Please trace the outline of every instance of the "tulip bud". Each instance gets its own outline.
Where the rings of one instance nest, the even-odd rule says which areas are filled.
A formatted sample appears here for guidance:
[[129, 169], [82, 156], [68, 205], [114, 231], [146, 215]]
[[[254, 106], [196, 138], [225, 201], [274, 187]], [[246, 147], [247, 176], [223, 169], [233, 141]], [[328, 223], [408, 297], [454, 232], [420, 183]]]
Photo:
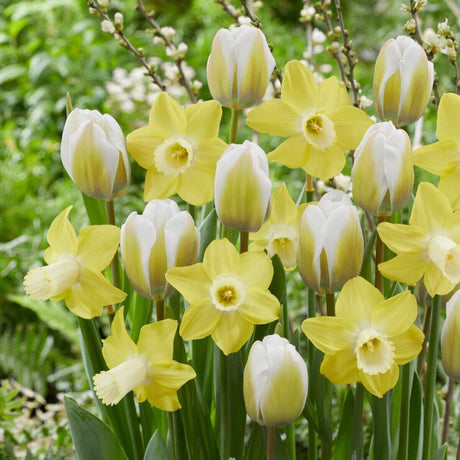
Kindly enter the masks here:
[[441, 350], [443, 366], [447, 375], [451, 378], [457, 381], [460, 381], [460, 306], [460, 291], [457, 291], [446, 304], [446, 319], [443, 326], [441, 336]]
[[391, 120], [399, 127], [415, 122], [422, 116], [428, 103], [432, 87], [434, 74], [433, 65], [427, 58], [426, 54], [422, 47], [409, 37], [400, 36], [395, 39], [388, 40], [382, 47], [377, 57], [374, 74], [373, 88], [375, 109], [379, 118], [383, 120]]
[[392, 122], [381, 122], [371, 126], [367, 131], [355, 152], [355, 159], [351, 174], [353, 183], [353, 198], [363, 209], [378, 215], [391, 215], [405, 206], [411, 195], [414, 178], [410, 138], [404, 130], [395, 128]]
[[264, 337], [263, 341], [256, 341], [251, 347], [244, 373], [243, 390], [246, 410], [251, 418], [261, 425], [271, 426], [287, 424], [296, 420], [302, 412], [305, 405], [308, 388], [308, 376], [306, 364], [293, 345], [286, 339], [275, 334]]
[[275, 61], [269, 49], [265, 36], [260, 29], [247, 25], [243, 25], [232, 30], [220, 29], [215, 35], [207, 65], [207, 78], [210, 91], [214, 99], [218, 101], [224, 106], [236, 109], [240, 109], [254, 106], [261, 100], [265, 93], [268, 82], [275, 66]]
[[120, 127], [113, 117], [107, 114], [102, 115], [98, 110], [84, 110], [76, 108], [69, 114], [64, 127], [61, 144], [61, 158], [65, 169], [75, 184], [79, 187], [82, 192], [91, 197], [108, 201], [115, 197], [121, 196], [126, 193], [130, 180], [130, 168], [124, 135]]
[[297, 264], [299, 272], [305, 284], [312, 289], [318, 292], [335, 292], [340, 290], [346, 281], [358, 275], [362, 266], [364, 247], [362, 233], [357, 209], [346, 194], [338, 190], [332, 190], [324, 195], [318, 203], [307, 206], [300, 219], [299, 234], [299, 241], [297, 253]]
[[174, 294], [174, 290], [170, 286], [166, 289], [165, 273], [171, 267], [192, 265], [196, 262], [200, 243], [200, 235], [190, 214], [186, 211], [180, 211], [178, 206], [173, 200], [154, 200], [148, 203], [142, 215], [139, 215], [135, 212], [131, 213], [121, 228], [120, 246], [123, 263], [126, 273], [135, 290], [143, 297], [155, 300], [161, 300]]
[[225, 226], [243, 231], [257, 232], [269, 216], [271, 207], [271, 185], [268, 162], [265, 152], [256, 144], [246, 140], [243, 144], [230, 144], [217, 162], [214, 187], [214, 193], [215, 205], [218, 217]]

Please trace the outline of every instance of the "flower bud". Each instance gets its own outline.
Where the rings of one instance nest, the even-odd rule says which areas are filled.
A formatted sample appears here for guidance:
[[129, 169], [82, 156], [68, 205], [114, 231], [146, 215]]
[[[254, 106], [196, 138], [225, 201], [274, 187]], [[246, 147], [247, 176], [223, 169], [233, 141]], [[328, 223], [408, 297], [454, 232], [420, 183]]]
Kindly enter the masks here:
[[268, 162], [265, 152], [256, 144], [246, 140], [243, 144], [232, 144], [228, 146], [217, 163], [216, 170], [214, 188], [215, 205], [218, 217], [225, 226], [243, 231], [257, 232], [269, 216], [271, 207], [271, 185]]
[[378, 215], [391, 215], [405, 206], [410, 197], [414, 180], [410, 138], [404, 130], [395, 128], [391, 121], [378, 123], [371, 126], [367, 131], [355, 152], [355, 159], [351, 174], [353, 183], [353, 198], [363, 209]]
[[187, 211], [180, 211], [178, 206], [173, 200], [154, 200], [148, 203], [142, 215], [139, 215], [135, 212], [131, 213], [121, 228], [121, 240], [120, 245], [123, 264], [128, 277], [135, 290], [143, 297], [155, 300], [161, 300], [174, 294], [174, 290], [170, 286], [166, 287], [165, 273], [171, 267], [192, 265], [196, 262], [199, 250], [200, 236], [191, 216]]
[[457, 291], [446, 304], [446, 319], [443, 326], [441, 334], [441, 350], [443, 366], [447, 375], [451, 378], [457, 381], [460, 381], [460, 355], [459, 351], [460, 347], [460, 291]]
[[236, 109], [240, 109], [254, 106], [261, 100], [265, 93], [268, 82], [275, 66], [275, 61], [269, 49], [265, 36], [260, 29], [247, 25], [243, 25], [232, 30], [220, 29], [215, 35], [207, 65], [207, 74], [209, 89], [214, 99], [218, 101], [224, 106]]
[[395, 39], [390, 39], [383, 45], [378, 55], [375, 65], [373, 88], [375, 109], [379, 118], [383, 120], [391, 120], [399, 127], [412, 123], [422, 116], [428, 103], [432, 87], [434, 74], [433, 65], [427, 58], [425, 52], [422, 47], [409, 37], [400, 36]]
[[64, 127], [61, 144], [61, 157], [63, 165], [70, 177], [83, 193], [94, 198], [108, 201], [115, 197], [121, 196], [126, 193], [130, 180], [130, 168], [124, 135], [120, 127], [113, 117], [107, 114], [102, 115], [98, 110], [84, 110], [76, 108], [69, 114]]
[[287, 424], [296, 420], [302, 412], [305, 405], [308, 388], [308, 376], [306, 364], [293, 345], [286, 339], [275, 334], [264, 337], [263, 341], [256, 341], [251, 347], [244, 373], [243, 391], [246, 409], [250, 417], [259, 424], [270, 426]]
[[357, 209], [346, 194], [338, 190], [332, 190], [324, 195], [317, 204], [308, 205], [301, 216], [299, 230], [299, 241], [297, 253], [297, 267], [305, 285], [318, 292], [335, 292], [340, 290], [346, 281], [358, 275], [362, 266], [364, 247], [362, 233]]

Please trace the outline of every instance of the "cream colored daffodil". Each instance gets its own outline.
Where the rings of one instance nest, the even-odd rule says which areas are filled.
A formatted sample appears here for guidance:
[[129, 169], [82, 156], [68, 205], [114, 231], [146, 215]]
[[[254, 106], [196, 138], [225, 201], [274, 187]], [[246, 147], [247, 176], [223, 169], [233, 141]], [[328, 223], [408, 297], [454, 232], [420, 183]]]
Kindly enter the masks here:
[[273, 136], [290, 137], [268, 155], [268, 159], [282, 164], [290, 168], [303, 168], [308, 174], [325, 180], [338, 174], [345, 165], [344, 151], [356, 148], [367, 129], [373, 122], [362, 110], [352, 106], [345, 87], [335, 77], [331, 77], [318, 84], [310, 70], [298, 60], [287, 62], [281, 88], [281, 98], [267, 101], [249, 112], [247, 122], [250, 127]]
[[438, 187], [447, 197], [454, 210], [460, 210], [460, 100], [460, 95], [448, 93], [442, 96], [438, 107], [436, 135], [439, 140], [435, 143], [418, 148], [413, 153], [413, 158], [414, 164], [432, 173], [440, 176], [440, 181]]
[[453, 212], [448, 200], [442, 192], [430, 183], [421, 183], [417, 191], [408, 225], [385, 223], [379, 224], [377, 228], [380, 238], [390, 249], [397, 254], [393, 259], [379, 264], [378, 269], [387, 278], [413, 285], [423, 277], [424, 283], [428, 292], [432, 296], [449, 294], [460, 281], [460, 212]]
[[424, 337], [422, 331], [413, 324], [417, 316], [417, 303], [415, 298], [408, 290], [385, 301], [381, 292], [364, 279], [357, 277], [347, 282], [338, 296], [336, 307], [336, 316], [324, 316], [306, 319], [302, 324], [303, 331], [316, 347], [326, 354], [319, 370], [334, 384], [349, 384], [360, 381], [374, 396], [381, 397], [396, 385], [399, 375], [399, 365], [409, 362], [420, 352]]
[[174, 339], [177, 328], [177, 320], [167, 319], [151, 324], [145, 325], [141, 328], [137, 345], [133, 342], [126, 330], [124, 320], [123, 307], [116, 314], [112, 324], [112, 335], [103, 341], [102, 353], [109, 369], [96, 374], [93, 378], [95, 392], [105, 405], [116, 405], [128, 392], [134, 391], [138, 402], [148, 401], [151, 405], [166, 411], [175, 411], [181, 407], [177, 395], [177, 390], [196, 376], [195, 372], [192, 367], [173, 360], [173, 347]]
[[249, 250], [257, 250], [266, 249], [270, 258], [277, 254], [286, 270], [293, 270], [296, 266], [296, 252], [299, 229], [299, 220], [302, 213], [305, 208], [306, 204], [301, 205], [297, 208], [288, 191], [284, 182], [282, 185], [277, 188], [273, 195], [271, 213], [269, 219], [261, 228], [257, 233], [250, 233], [249, 237], [253, 242], [250, 246]]
[[200, 102], [189, 106], [184, 109], [172, 98], [165, 91], [157, 96], [151, 110], [148, 125], [135, 130], [127, 136], [128, 150], [138, 164], [147, 170], [144, 192], [144, 200], [165, 199], [177, 193], [183, 200], [193, 205], [201, 205], [213, 200], [214, 175], [217, 162], [226, 147], [226, 143], [217, 137], [222, 111], [220, 104], [215, 101]]
[[63, 211], [55, 218], [50, 227], [47, 236], [47, 240], [50, 246], [45, 252], [44, 258], [48, 265], [43, 267], [31, 269], [25, 277], [24, 282], [26, 292], [34, 300], [45, 300], [50, 299], [55, 301], [63, 299], [70, 310], [78, 316], [89, 319], [102, 314], [103, 306], [121, 302], [126, 297], [126, 293], [113, 286], [101, 272], [110, 264], [118, 248], [120, 236], [120, 229], [112, 225], [94, 225], [83, 228], [78, 237], [68, 219], [69, 214], [72, 207], [70, 206]]
[[235, 247], [226, 239], [213, 241], [207, 248], [202, 262], [188, 267], [177, 267], [169, 269], [166, 275], [167, 281], [184, 296], [190, 305], [185, 311], [180, 328], [180, 334], [185, 340], [200, 339], [211, 335], [215, 343], [226, 355], [239, 351], [253, 333], [254, 324], [264, 324], [274, 321], [279, 317], [280, 305], [276, 297], [268, 291], [273, 275], [273, 268], [270, 258], [261, 251], [253, 251], [239, 254]]

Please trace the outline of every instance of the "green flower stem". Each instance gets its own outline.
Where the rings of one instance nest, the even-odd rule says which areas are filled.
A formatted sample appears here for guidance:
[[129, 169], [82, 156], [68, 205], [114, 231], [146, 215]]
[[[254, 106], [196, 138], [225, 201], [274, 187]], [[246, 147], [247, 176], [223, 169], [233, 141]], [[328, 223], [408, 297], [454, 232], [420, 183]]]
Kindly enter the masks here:
[[275, 458], [275, 442], [276, 430], [276, 426], [271, 426], [267, 427], [267, 433], [266, 454], [266, 460], [274, 460]]
[[126, 419], [128, 427], [129, 433], [134, 451], [134, 455], [133, 459], [138, 460], [142, 460], [144, 455], [144, 449], [143, 440], [141, 435], [139, 422], [134, 401], [134, 395], [132, 391], [123, 398], [122, 403], [123, 406], [127, 415]]
[[412, 370], [411, 363], [406, 363], [402, 368], [402, 377], [401, 375], [402, 382], [400, 415], [399, 434], [399, 439], [398, 460], [408, 460], [408, 444], [409, 438], [408, 439], [410, 400], [410, 387], [412, 379]]
[[389, 413], [389, 391], [380, 398], [373, 396], [372, 399], [373, 425], [374, 443], [374, 460], [386, 460], [390, 458], [390, 427], [389, 423], [390, 421], [388, 411]]
[[231, 116], [231, 120], [229, 138], [229, 144], [234, 143], [236, 143], [236, 139], [238, 126], [238, 119], [240, 110], [238, 109], [232, 109]]
[[240, 252], [241, 254], [248, 251], [249, 241], [249, 233], [245, 231], [241, 231], [240, 234]]
[[164, 300], [157, 300], [156, 302], [155, 300], [156, 312], [156, 320], [159, 321], [163, 320], [164, 318]]
[[296, 455], [295, 434], [295, 423], [290, 423], [285, 426], [285, 430], [286, 438], [285, 443], [288, 456], [289, 460], [296, 460]]
[[168, 412], [167, 414], [168, 418], [169, 434], [170, 438], [171, 450], [171, 458], [172, 460], [176, 460], [176, 456], [175, 437], [174, 422], [173, 418], [173, 414], [172, 412]]
[[361, 383], [357, 383], [354, 403], [353, 418], [352, 436], [351, 440], [350, 449], [351, 449], [349, 458], [354, 458], [357, 460], [361, 459], [363, 455], [363, 410], [364, 392], [364, 388]]
[[[313, 425], [310, 422], [308, 425], [308, 456], [309, 460], [317, 460], [317, 438], [316, 431]], [[315, 291], [308, 288], [307, 291], [307, 299], [308, 317], [313, 319], [316, 315]], [[314, 359], [314, 355], [315, 351], [313, 343], [310, 341], [308, 341], [307, 356], [307, 361], [309, 365], [309, 374], [311, 379], [313, 377], [312, 372]]]
[[[375, 287], [383, 293], [383, 279], [382, 275], [378, 269], [378, 265], [384, 261], [384, 250], [385, 246], [378, 233], [377, 232], [376, 239], [376, 255], [375, 278]], [[378, 224], [388, 221], [386, 216], [378, 216]]]
[[326, 293], [326, 297], [327, 313], [328, 316], [335, 316], [335, 294], [333, 293]]
[[153, 434], [156, 424], [153, 412], [152, 407], [148, 401], [145, 401], [139, 404], [139, 409], [140, 421], [142, 428], [142, 434], [144, 446], [147, 446], [150, 439]]
[[436, 396], [436, 372], [440, 333], [440, 316], [442, 300], [441, 296], [436, 295], [433, 300], [433, 304], [431, 314], [431, 324], [429, 338], [429, 343], [427, 361], [427, 369], [425, 381], [424, 419], [424, 427], [423, 456], [423, 460], [431, 459], [430, 455], [432, 444], [431, 433], [434, 401]]
[[142, 326], [149, 323], [152, 314], [153, 306], [153, 301], [146, 299], [142, 297], [136, 292], [134, 302], [134, 308], [130, 336], [133, 341], [137, 342], [139, 336], [140, 330]]
[[[120, 280], [120, 269], [119, 262], [118, 253], [116, 253], [113, 259], [111, 264], [112, 276], [112, 284], [119, 289], [121, 285]], [[115, 218], [115, 214], [113, 200], [111, 200], [106, 202], [107, 218], [108, 223], [112, 225], [116, 225]]]

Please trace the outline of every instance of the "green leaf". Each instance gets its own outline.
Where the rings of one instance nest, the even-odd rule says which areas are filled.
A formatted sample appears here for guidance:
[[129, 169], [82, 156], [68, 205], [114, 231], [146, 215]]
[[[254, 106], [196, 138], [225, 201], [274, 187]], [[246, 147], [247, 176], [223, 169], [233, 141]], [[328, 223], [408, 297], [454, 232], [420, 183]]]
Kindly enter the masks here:
[[286, 277], [284, 268], [278, 255], [274, 255], [271, 260], [274, 268], [274, 273], [272, 281], [269, 287], [270, 292], [277, 297], [280, 303], [283, 304], [286, 294]]
[[355, 400], [352, 387], [349, 389], [342, 407], [342, 414], [338, 434], [335, 443], [333, 458], [333, 460], [341, 460], [349, 457], [351, 445], [351, 441], [353, 430], [353, 424], [349, 422], [353, 420], [354, 404]]
[[27, 70], [24, 66], [16, 64], [11, 65], [7, 66], [0, 70], [0, 85], [10, 81], [17, 80], [18, 78], [27, 74]]
[[158, 430], [156, 430], [149, 442], [146, 449], [144, 456], [144, 460], [170, 460], [171, 458], [170, 453], [163, 438]]
[[69, 423], [73, 441], [78, 457], [82, 460], [94, 459], [103, 460], [128, 460], [118, 440], [108, 426], [101, 420], [86, 410], [81, 407], [71, 398], [65, 396], [64, 405]]
[[[265, 460], [266, 456], [267, 428], [254, 423], [252, 427], [247, 447], [245, 450], [243, 460]], [[275, 438], [275, 453], [274, 458], [277, 460], [289, 460], [289, 458], [285, 447], [280, 435], [280, 428], [277, 428]]]
[[433, 460], [447, 460], [448, 458], [448, 445], [449, 444], [445, 443], [436, 451], [433, 457]]
[[420, 380], [417, 374], [414, 372], [410, 401], [409, 424], [408, 452], [410, 452], [413, 459], [417, 460], [421, 459], [422, 455], [423, 440], [422, 436], [423, 428], [423, 423], [422, 410], [423, 406], [422, 393], [422, 388]]
[[199, 228], [200, 234], [200, 250], [198, 260], [200, 263], [203, 259], [203, 256], [205, 251], [208, 246], [216, 237], [217, 216], [215, 208], [213, 208], [206, 217], [201, 224]]

